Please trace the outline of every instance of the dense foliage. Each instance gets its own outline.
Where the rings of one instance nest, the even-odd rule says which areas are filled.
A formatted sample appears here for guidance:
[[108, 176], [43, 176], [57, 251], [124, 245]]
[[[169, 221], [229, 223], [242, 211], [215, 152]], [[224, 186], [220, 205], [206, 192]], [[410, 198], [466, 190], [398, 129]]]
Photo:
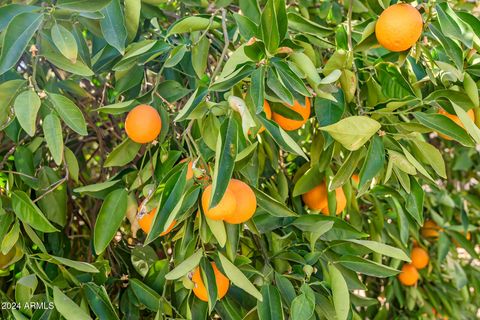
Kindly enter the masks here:
[[[0, 6], [0, 319], [262, 319], [475, 319], [480, 305], [479, 235], [480, 195], [478, 184], [480, 125], [480, 26], [478, 1], [426, 1], [397, 6], [381, 27], [378, 16], [393, 3], [388, 0], [301, 1], [208, 0], [2, 0]], [[226, 212], [242, 205], [255, 214], [236, 221]], [[391, 29], [394, 22], [405, 26], [402, 32]], [[239, 190], [232, 193], [232, 181], [237, 181]]]

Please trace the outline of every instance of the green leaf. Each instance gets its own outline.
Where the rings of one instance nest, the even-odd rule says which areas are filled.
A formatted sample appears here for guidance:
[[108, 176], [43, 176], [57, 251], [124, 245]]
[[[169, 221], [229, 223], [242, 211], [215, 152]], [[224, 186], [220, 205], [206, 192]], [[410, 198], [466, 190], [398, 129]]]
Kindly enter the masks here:
[[74, 63], [73, 63], [62, 55], [58, 54], [55, 52], [47, 50], [43, 50], [42, 54], [46, 59], [59, 68], [68, 72], [86, 77], [94, 75], [94, 72], [83, 62], [79, 59]]
[[56, 164], [59, 165], [62, 163], [63, 159], [64, 147], [62, 129], [61, 125], [60, 120], [55, 114], [51, 113], [46, 116], [43, 121], [43, 131], [44, 135], [47, 145]]
[[36, 206], [25, 192], [17, 190], [12, 192], [12, 207], [15, 213], [20, 220], [35, 229], [47, 233], [60, 231], [54, 227], [47, 219], [37, 206]]
[[166, 180], [163, 192], [157, 206], [158, 210], [157, 209], [151, 229], [147, 236], [144, 244], [148, 244], [153, 241], [172, 223], [182, 206], [185, 193], [184, 193], [187, 180], [186, 178], [187, 166], [185, 163], [183, 169], [175, 173]]
[[53, 296], [55, 307], [60, 314], [67, 320], [91, 320], [92, 318], [81, 308], [66, 295], [56, 286], [53, 289]]
[[[62, 179], [58, 173], [53, 169], [49, 167], [44, 167], [40, 169], [39, 176], [39, 187], [36, 192], [37, 197], [43, 197], [37, 202], [42, 211], [45, 212], [47, 218], [51, 221], [62, 226], [65, 226], [67, 221], [67, 203], [68, 199], [66, 182], [59, 184], [59, 181]], [[53, 191], [46, 193], [54, 184], [57, 187]]]
[[268, 284], [262, 285], [261, 294], [262, 299], [257, 302], [257, 311], [259, 320], [283, 320], [284, 317], [281, 298], [278, 290], [275, 286]]
[[125, 216], [127, 207], [127, 199], [128, 195], [126, 189], [118, 189], [111, 192], [105, 199], [98, 214], [95, 225], [93, 241], [94, 242], [95, 252], [98, 254], [102, 253], [107, 247], [112, 239], [113, 239]]
[[279, 146], [286, 151], [303, 157], [304, 159], [308, 160], [307, 156], [302, 149], [288, 133], [286, 132], [275, 122], [259, 116], [261, 122], [272, 137]]
[[440, 151], [432, 145], [426, 142], [414, 139], [415, 140], [410, 140], [414, 143], [416, 151], [420, 152], [437, 174], [443, 178], [447, 177], [446, 173], [445, 162]]
[[206, 221], [212, 233], [217, 240], [221, 248], [225, 247], [225, 246], [227, 239], [227, 235], [224, 222], [220, 220], [213, 220], [205, 216]]
[[185, 275], [199, 265], [201, 259], [203, 255], [203, 251], [204, 250], [200, 249], [193, 254], [178, 265], [171, 271], [165, 275], [165, 279], [170, 280], [175, 280], [180, 278]]
[[328, 268], [331, 282], [330, 284], [332, 289], [333, 301], [337, 318], [339, 320], [347, 320], [350, 310], [350, 297], [348, 287], [346, 282], [341, 272], [333, 265], [329, 263]]
[[123, 166], [129, 163], [134, 160], [140, 149], [141, 145], [135, 142], [128, 138], [127, 138], [108, 155], [105, 161], [104, 166], [106, 167]]
[[127, 33], [127, 41], [130, 42], [134, 39], [137, 33], [140, 22], [141, 6], [141, 0], [125, 0], [125, 22]]
[[264, 42], [267, 49], [270, 53], [274, 53], [279, 46], [282, 39], [280, 39], [279, 26], [276, 9], [275, 2], [274, 0], [268, 0], [265, 6], [261, 16], [261, 29], [260, 27], [263, 42]]
[[477, 144], [480, 144], [480, 130], [475, 123], [469, 116], [465, 110], [454, 103], [452, 103], [452, 105], [461, 122], [464, 126], [466, 131], [467, 131]]
[[125, 25], [125, 19], [120, 2], [120, 0], [111, 0], [106, 7], [101, 10], [101, 12], [105, 17], [100, 22], [101, 30], [105, 40], [113, 47], [119, 51], [123, 56], [125, 49], [125, 44], [127, 37], [127, 31]]
[[41, 101], [40, 99], [34, 90], [27, 90], [18, 95], [15, 100], [14, 104], [14, 108], [16, 116], [22, 128], [32, 137], [35, 135], [36, 127], [36, 120], [39, 109], [40, 109]]
[[[291, 320], [298, 320], [311, 319], [314, 312], [315, 306], [315, 297], [312, 289], [305, 283], [300, 289], [304, 291], [292, 301], [290, 315], [291, 313]], [[308, 294], [305, 292], [307, 290]]]
[[385, 159], [385, 151], [383, 142], [382, 138], [377, 135], [374, 135], [370, 143], [368, 150], [367, 155], [364, 162], [359, 174], [359, 184], [358, 188], [361, 189], [363, 185], [375, 177], [380, 171], [384, 167]]
[[197, 88], [194, 93], [193, 93], [173, 121], [177, 122], [189, 119], [189, 116], [195, 109], [204, 99], [209, 91], [204, 88]]
[[104, 286], [99, 286], [92, 282], [88, 282], [83, 286], [84, 294], [87, 299], [88, 303], [95, 314], [100, 320], [120, 320], [111, 302], [107, 292]]
[[140, 302], [147, 307], [150, 311], [158, 311], [159, 309], [162, 298], [156, 291], [146, 285], [138, 279], [130, 279], [129, 282], [130, 286]]
[[93, 12], [98, 11], [102, 9], [109, 4], [112, 0], [96, 0], [93, 2], [90, 0], [58, 0], [57, 5], [58, 7], [80, 12]]
[[117, 115], [122, 114], [129, 111], [133, 108], [134, 100], [127, 100], [129, 101], [125, 101], [117, 103], [104, 106], [97, 109], [98, 112], [106, 113], [114, 115]]
[[390, 267], [356, 256], [347, 255], [339, 258], [336, 262], [354, 271], [364, 274], [376, 277], [390, 277], [396, 275], [400, 271]]
[[0, 32], [4, 30], [8, 25], [11, 20], [16, 16], [20, 14], [26, 12], [30, 12], [37, 11], [41, 8], [38, 6], [33, 6], [21, 4], [9, 4], [1, 7], [0, 8]]
[[65, 162], [68, 168], [70, 177], [76, 182], [78, 182], [79, 176], [79, 166], [78, 161], [74, 153], [67, 147], [65, 147], [64, 152]]
[[350, 153], [331, 181], [328, 188], [329, 191], [332, 191], [343, 186], [350, 178], [354, 172], [357, 167], [358, 163], [365, 153], [364, 149], [360, 149], [360, 150]]
[[1, 242], [1, 253], [5, 256], [8, 254], [18, 241], [20, 233], [20, 225], [17, 220], [10, 230], [3, 238]]
[[196, 31], [201, 31], [209, 29], [215, 29], [221, 27], [221, 24], [215, 21], [211, 21], [207, 18], [195, 16], [189, 16], [191, 17], [186, 17], [176, 21], [170, 28], [167, 34], [167, 37], [173, 34], [184, 33], [190, 33]]
[[231, 262], [222, 253], [218, 252], [218, 255], [225, 274], [232, 282], [234, 284], [257, 299], [257, 300], [262, 301], [263, 299], [262, 295], [257, 289], [239, 269]]
[[73, 34], [67, 29], [61, 25], [55, 23], [51, 30], [52, 39], [55, 45], [62, 54], [73, 63], [75, 63], [77, 59], [78, 52], [78, 48], [77, 43]]
[[210, 200], [210, 208], [217, 206], [222, 199], [231, 179], [235, 165], [235, 160], [237, 155], [238, 135], [236, 120], [233, 117], [223, 123], [220, 129], [219, 135], [217, 140], [215, 164], [213, 182], [211, 199]]
[[87, 135], [86, 123], [83, 115], [79, 108], [69, 99], [61, 95], [57, 94], [49, 93], [48, 96], [53, 105], [54, 108], [62, 119], [70, 128], [76, 132], [81, 135]]
[[403, 154], [393, 150], [388, 150], [389, 160], [398, 168], [402, 171], [410, 175], [415, 175], [417, 172], [415, 167], [408, 160]]
[[405, 156], [412, 165], [422, 174], [433, 182], [435, 182], [435, 181], [426, 170], [420, 163], [407, 149], [402, 146], [402, 151], [404, 152]]
[[288, 217], [297, 216], [297, 214], [291, 210], [285, 205], [279, 202], [269, 195], [258, 189], [252, 188], [255, 194], [257, 200], [258, 206], [262, 208], [272, 216], [281, 217]]
[[26, 12], [14, 17], [8, 25], [3, 35], [2, 48], [0, 55], [0, 75], [3, 74], [15, 66], [35, 33], [42, 23], [43, 19], [43, 14]]
[[209, 52], [210, 42], [207, 37], [202, 37], [195, 46], [192, 47], [191, 52], [191, 60], [193, 68], [197, 76], [201, 79], [205, 74]]
[[424, 224], [423, 209], [424, 198], [425, 194], [421, 186], [414, 177], [410, 177], [411, 192], [407, 195], [405, 208], [408, 213], [415, 219], [420, 226]]
[[24, 146], [18, 146], [14, 154], [14, 161], [16, 170], [21, 173], [20, 178], [29, 186], [33, 188], [38, 188], [38, 180], [34, 177], [35, 173], [34, 160], [32, 151]]
[[332, 137], [343, 145], [347, 149], [351, 151], [357, 150], [365, 144], [381, 127], [380, 123], [375, 120], [365, 116], [352, 116], [343, 119], [336, 123], [325, 127], [321, 127], [320, 129], [329, 133]]
[[369, 240], [364, 240], [350, 239], [346, 241], [358, 244], [363, 246], [377, 253], [397, 259], [409, 262], [411, 261], [408, 255], [402, 250], [383, 243]]
[[293, 29], [303, 33], [309, 33], [318, 37], [324, 37], [333, 34], [334, 30], [318, 24], [311, 20], [305, 18], [297, 12], [291, 11], [288, 14], [288, 26]]
[[[80, 261], [74, 261], [63, 257], [53, 256], [48, 256], [55, 261], [52, 261], [57, 264], [59, 264], [67, 266], [79, 271], [89, 273], [98, 273], [99, 271], [96, 267], [88, 263]], [[48, 261], [50, 261], [49, 258]]]

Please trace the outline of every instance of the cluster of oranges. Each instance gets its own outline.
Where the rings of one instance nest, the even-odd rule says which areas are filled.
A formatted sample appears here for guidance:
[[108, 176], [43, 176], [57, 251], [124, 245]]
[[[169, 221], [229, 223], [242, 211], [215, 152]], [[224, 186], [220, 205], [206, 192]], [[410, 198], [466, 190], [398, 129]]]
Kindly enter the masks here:
[[240, 224], [246, 222], [252, 217], [256, 210], [257, 203], [255, 195], [252, 189], [247, 184], [240, 180], [235, 179], [231, 179], [227, 188], [222, 198], [218, 204], [211, 208], [210, 203], [213, 188], [212, 185], [207, 186], [203, 192], [201, 202], [203, 211], [205, 216], [213, 220], [220, 220], [232, 224]]
[[416, 284], [419, 278], [418, 270], [425, 268], [429, 262], [429, 257], [428, 252], [424, 249], [418, 246], [414, 246], [411, 252], [410, 259], [411, 257], [411, 263], [403, 265], [401, 272], [398, 276], [399, 281], [406, 286], [412, 286]]

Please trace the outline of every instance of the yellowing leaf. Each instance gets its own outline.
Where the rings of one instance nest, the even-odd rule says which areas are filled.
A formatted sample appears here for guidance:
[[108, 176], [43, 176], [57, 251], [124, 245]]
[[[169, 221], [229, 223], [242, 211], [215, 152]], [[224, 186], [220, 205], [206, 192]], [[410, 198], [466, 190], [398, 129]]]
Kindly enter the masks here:
[[353, 116], [351, 117], [345, 118], [334, 124], [320, 128], [320, 129], [329, 133], [334, 139], [340, 143], [347, 149], [351, 151], [357, 150], [367, 142], [381, 127], [380, 123], [366, 116]]

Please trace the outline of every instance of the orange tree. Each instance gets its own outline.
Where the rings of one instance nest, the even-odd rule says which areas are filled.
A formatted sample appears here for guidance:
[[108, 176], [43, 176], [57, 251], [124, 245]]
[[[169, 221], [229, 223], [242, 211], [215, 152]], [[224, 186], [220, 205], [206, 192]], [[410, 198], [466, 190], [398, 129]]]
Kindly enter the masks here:
[[477, 183], [479, 131], [480, 32], [479, 9], [475, 1], [433, 1], [402, 3], [383, 1], [190, 0], [186, 1], [148, 0], [3, 0], [0, 7], [0, 312], [2, 319], [295, 319], [472, 319], [478, 313], [480, 284], [478, 255], [480, 198]]

